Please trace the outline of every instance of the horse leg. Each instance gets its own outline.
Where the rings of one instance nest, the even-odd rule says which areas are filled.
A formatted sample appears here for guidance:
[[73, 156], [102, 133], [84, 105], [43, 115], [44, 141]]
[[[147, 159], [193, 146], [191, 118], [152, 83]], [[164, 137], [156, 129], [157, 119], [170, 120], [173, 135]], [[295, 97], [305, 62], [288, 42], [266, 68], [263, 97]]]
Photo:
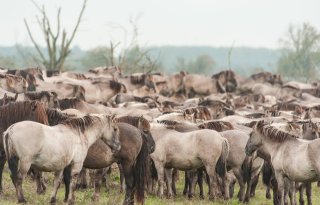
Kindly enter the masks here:
[[135, 189], [134, 174], [131, 166], [130, 163], [126, 163], [126, 164], [123, 163], [122, 165], [124, 177], [125, 177], [125, 198], [123, 202], [123, 205], [133, 205], [134, 203], [134, 195]]
[[188, 171], [189, 183], [189, 191], [188, 195], [189, 199], [193, 198], [195, 190], [195, 185], [197, 181], [197, 178], [195, 170], [190, 170]]
[[311, 182], [307, 182], [309, 183], [306, 183], [306, 193], [307, 197], [308, 205], [312, 205], [312, 189]]
[[250, 197], [254, 197], [255, 195], [255, 193], [256, 187], [259, 181], [260, 172], [254, 177], [251, 188]]
[[164, 166], [158, 162], [156, 161], [154, 161], [154, 164], [156, 168], [158, 176], [158, 193], [157, 193], [160, 198], [164, 197], [163, 196], [164, 179]]
[[278, 172], [275, 172], [275, 176], [278, 186], [277, 190], [279, 195], [280, 203], [280, 205], [284, 205], [284, 190], [285, 186], [284, 182], [284, 178], [282, 174]]
[[102, 177], [103, 175], [102, 179], [106, 180], [105, 181], [106, 192], [108, 192], [110, 188], [110, 184], [109, 184], [111, 172], [111, 166], [108, 167], [103, 169], [103, 173]]
[[244, 193], [245, 187], [245, 182], [241, 173], [241, 170], [237, 169], [235, 169], [233, 170], [235, 177], [236, 177], [240, 187], [238, 194], [239, 201], [242, 202], [244, 201], [245, 195], [245, 191]]
[[16, 190], [16, 194], [18, 199], [18, 203], [26, 203], [25, 196], [24, 198], [22, 187], [23, 180], [26, 176], [31, 166], [31, 163], [29, 162], [25, 162], [21, 160], [19, 160], [16, 156], [12, 157], [8, 160], [9, 166], [11, 173], [11, 177], [12, 181], [15, 186]]
[[304, 200], [303, 195], [304, 189], [304, 185], [302, 182], [299, 187], [299, 201], [300, 205], [304, 205]]
[[224, 181], [224, 188], [223, 193], [224, 191], [224, 196], [225, 200], [228, 200], [230, 197], [229, 189], [231, 182], [232, 179], [230, 177], [228, 172], [227, 171]]
[[249, 202], [250, 198], [251, 190], [254, 178], [255, 177], [250, 177], [247, 182], [247, 188], [246, 190], [244, 202]]
[[68, 201], [67, 201], [69, 205], [74, 204], [75, 198], [75, 193], [74, 195], [76, 188], [77, 180], [80, 172], [82, 168], [82, 163], [76, 163], [78, 164], [73, 164], [73, 166], [71, 168], [71, 180], [69, 188], [70, 190], [68, 197]]
[[42, 176], [42, 172], [39, 171], [35, 169], [34, 170], [31, 166], [31, 169], [33, 169], [34, 175], [36, 182], [37, 188], [37, 192], [38, 194], [42, 194], [45, 193], [46, 189], [46, 187], [44, 183], [43, 177]]
[[168, 198], [172, 198], [173, 194], [172, 187], [172, 175], [173, 169], [165, 169], [165, 174], [167, 189], [167, 196]]
[[92, 197], [93, 202], [94, 201], [98, 201], [100, 192], [101, 185], [100, 182], [102, 180], [103, 174], [103, 169], [99, 169], [94, 171], [94, 179], [93, 177], [94, 182], [94, 186], [95, 188], [94, 193]]
[[120, 193], [124, 193], [122, 192], [126, 189], [125, 184], [125, 178], [124, 180], [125, 176], [124, 178], [123, 168], [121, 164], [119, 163], [118, 162], [118, 166], [120, 174]]
[[208, 166], [205, 166], [207, 173], [209, 177], [209, 200], [214, 200], [217, 195], [217, 187], [218, 189], [217, 183], [217, 179], [216, 175], [215, 166], [210, 165], [212, 166], [206, 165]]
[[4, 151], [1, 151], [0, 156], [0, 196], [3, 192], [3, 188], [2, 175], [5, 163], [6, 163], [6, 156]]
[[177, 169], [173, 169], [172, 176], [172, 187], [173, 195], [175, 196], [177, 195], [176, 188], [176, 182], [179, 178], [179, 173]]
[[270, 182], [267, 186], [266, 184], [266, 197], [267, 199], [271, 199], [271, 195], [270, 190], [271, 187]]
[[296, 194], [295, 196], [296, 192], [295, 187], [295, 182], [291, 181], [290, 183], [290, 187], [291, 187], [289, 191], [289, 193], [290, 201], [291, 205], [295, 205], [296, 203]]
[[79, 174], [78, 181], [76, 187], [76, 189], [86, 189], [87, 187], [87, 170], [86, 168], [82, 168]]
[[198, 179], [197, 181], [199, 186], [200, 192], [200, 199], [204, 199], [203, 183], [203, 172], [202, 168], [199, 168], [197, 171]]
[[189, 191], [189, 178], [188, 171], [183, 172], [185, 173], [185, 182], [183, 191], [183, 195], [187, 195], [187, 194]]
[[55, 202], [56, 204], [56, 197], [58, 189], [60, 185], [60, 180], [62, 176], [63, 172], [64, 171], [58, 171], [54, 173], [54, 179], [53, 190], [51, 194], [50, 201], [50, 203], [54, 204]]

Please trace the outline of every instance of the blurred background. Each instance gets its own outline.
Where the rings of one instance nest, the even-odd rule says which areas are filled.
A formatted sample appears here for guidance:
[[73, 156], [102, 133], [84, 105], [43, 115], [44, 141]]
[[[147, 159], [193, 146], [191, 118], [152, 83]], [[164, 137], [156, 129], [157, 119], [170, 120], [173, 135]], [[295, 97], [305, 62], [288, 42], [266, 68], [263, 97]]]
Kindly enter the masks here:
[[181, 1], [119, 0], [115, 1], [85, 0], [57, 0], [47, 1], [43, 0], [25, 1], [14, 0], [8, 1], [0, 0], [1, 4], [0, 15], [0, 67], [7, 69], [14, 69], [30, 67], [40, 67], [50, 70], [67, 71], [65, 70], [86, 71], [92, 67], [118, 65], [128, 74], [135, 72], [143, 72], [154, 70], [171, 73], [183, 70], [195, 73], [212, 74], [224, 69], [231, 69], [241, 75], [246, 76], [259, 71], [268, 71], [280, 73], [286, 78], [307, 81], [311, 81], [318, 78], [320, 59], [320, 24], [318, 10], [320, 2], [315, 0], [284, 0], [280, 1], [272, 0], [223, 0], [191, 0]]

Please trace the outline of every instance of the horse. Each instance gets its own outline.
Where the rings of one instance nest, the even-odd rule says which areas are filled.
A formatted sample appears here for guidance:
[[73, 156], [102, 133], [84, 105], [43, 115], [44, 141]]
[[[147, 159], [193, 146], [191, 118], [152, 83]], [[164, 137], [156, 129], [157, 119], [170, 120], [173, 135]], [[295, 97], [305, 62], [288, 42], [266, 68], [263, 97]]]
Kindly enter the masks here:
[[10, 126], [4, 133], [4, 147], [8, 162], [12, 181], [15, 186], [18, 200], [18, 203], [25, 203], [26, 201], [23, 194], [22, 185], [24, 179], [31, 166], [40, 171], [54, 172], [54, 185], [51, 197], [50, 203], [55, 203], [57, 191], [60, 184], [60, 179], [63, 173], [65, 178], [70, 177], [70, 192], [68, 196], [68, 204], [74, 204], [74, 191], [76, 179], [81, 169], [89, 148], [93, 143], [100, 139], [110, 146], [114, 152], [118, 152], [121, 148], [119, 137], [119, 130], [114, 120], [114, 116], [109, 116], [101, 114], [92, 114], [79, 118], [69, 119], [55, 126], [50, 126], [31, 121], [25, 121], [16, 123]]
[[17, 76], [9, 74], [0, 74], [0, 87], [10, 92], [17, 93], [22, 93], [26, 91], [28, 87], [28, 83], [27, 82], [23, 77], [19, 76]]
[[198, 130], [190, 132], [182, 133], [167, 128], [161, 124], [157, 123], [151, 123], [151, 132], [156, 144], [156, 149], [151, 155], [154, 164], [158, 175], [158, 194], [161, 198], [163, 194], [164, 177], [166, 177], [167, 187], [167, 194], [169, 198], [173, 195], [171, 186], [172, 180], [172, 167], [181, 170], [191, 170], [200, 168], [204, 166], [209, 176], [209, 198], [213, 200], [215, 197], [214, 189], [216, 186], [216, 169], [220, 176], [224, 177], [226, 170], [226, 162], [229, 151], [229, 145], [226, 139], [225, 139], [217, 132], [213, 130]]
[[23, 95], [23, 100], [35, 100], [40, 101], [48, 108], [58, 108], [60, 107], [58, 99], [58, 96], [56, 92], [50, 91], [42, 91], [38, 92], [26, 92], [19, 95]]
[[[0, 107], [0, 164], [0, 193], [4, 192], [3, 191], [2, 180], [2, 175], [4, 166], [6, 162], [6, 157], [3, 144], [3, 132], [10, 126], [15, 123], [26, 120], [29, 120], [37, 122], [48, 125], [48, 118], [46, 114], [46, 110], [43, 104], [39, 102], [35, 101], [20, 101], [18, 102], [12, 102], [6, 105]], [[40, 182], [39, 178], [35, 178], [37, 179], [37, 193], [43, 193], [45, 190], [45, 186]]]
[[7, 104], [11, 102], [16, 102], [18, 95], [17, 93], [15, 96], [15, 97], [8, 96], [6, 92], [1, 100], [0, 98], [0, 106], [6, 105]]
[[287, 178], [291, 181], [300, 182], [311, 182], [319, 180], [320, 173], [320, 169], [318, 148], [320, 144], [320, 140], [316, 139], [312, 141], [308, 141], [298, 138], [297, 136], [286, 133], [264, 123], [264, 121], [259, 121], [254, 127], [246, 146], [246, 154], [250, 156], [254, 151], [258, 150], [258, 153], [263, 156], [271, 163], [277, 183], [277, 188], [280, 201], [280, 205], [284, 205], [284, 185], [285, 187], [284, 179]]
[[[134, 193], [136, 192], [137, 201], [143, 203], [144, 199], [144, 191], [145, 177], [148, 173], [147, 167], [147, 158], [154, 150], [154, 142], [149, 129], [150, 127], [149, 122], [142, 117], [134, 117], [126, 116], [115, 119], [118, 123], [121, 149], [117, 154], [112, 153], [111, 149], [101, 140], [97, 140], [89, 149], [85, 160], [83, 164], [83, 168], [95, 169], [99, 169], [94, 173], [95, 191], [93, 196], [93, 200], [98, 200], [100, 189], [100, 181], [103, 176], [102, 168], [108, 167], [115, 162], [120, 163], [122, 169], [121, 170], [125, 178], [126, 184], [126, 192], [123, 204], [134, 204]], [[71, 117], [55, 109], [48, 109], [47, 111], [49, 123], [51, 125], [56, 125], [70, 118]], [[66, 196], [68, 195], [68, 191], [66, 191]]]

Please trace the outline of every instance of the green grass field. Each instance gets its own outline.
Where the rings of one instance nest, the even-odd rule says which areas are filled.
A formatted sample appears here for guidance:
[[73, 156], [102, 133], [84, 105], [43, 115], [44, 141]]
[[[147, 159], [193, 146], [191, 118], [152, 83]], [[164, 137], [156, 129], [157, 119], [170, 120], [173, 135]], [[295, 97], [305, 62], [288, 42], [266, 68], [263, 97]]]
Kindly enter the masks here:
[[[112, 205], [121, 204], [125, 194], [119, 194], [119, 177], [117, 172], [112, 173], [112, 184], [109, 192], [106, 192], [104, 188], [102, 189], [99, 202], [92, 202], [91, 198], [94, 189], [80, 190], [76, 191], [76, 204], [87, 205]], [[218, 200], [214, 202], [208, 200], [208, 196], [204, 201], [196, 197], [190, 201], [184, 196], [182, 194], [184, 177], [181, 173], [177, 186], [178, 196], [173, 199], [161, 199], [155, 196], [148, 195], [145, 204], [150, 205], [196, 205], [229, 204], [231, 205], [236, 204], [240, 204], [236, 198], [228, 201]], [[45, 173], [45, 177], [48, 179], [47, 188], [47, 192], [43, 195], [37, 195], [35, 183], [28, 177], [24, 183], [24, 193], [29, 205], [42, 204], [49, 204], [50, 199], [50, 195], [52, 188], [53, 174], [49, 173]], [[6, 169], [4, 173], [4, 193], [0, 200], [0, 205], [9, 205], [16, 204], [17, 200], [15, 193], [15, 190], [11, 182], [8, 170]], [[261, 182], [259, 182], [255, 197], [251, 199], [249, 204], [258, 205], [271, 205], [273, 201], [265, 199], [265, 189]], [[313, 204], [320, 204], [320, 189], [314, 185], [313, 188]], [[63, 202], [64, 194], [64, 186], [61, 184], [57, 198], [57, 204], [66, 204]], [[238, 186], [236, 186], [236, 193], [238, 190]], [[205, 189], [207, 193], [207, 188], [205, 184]], [[197, 189], [196, 193], [198, 193]]]

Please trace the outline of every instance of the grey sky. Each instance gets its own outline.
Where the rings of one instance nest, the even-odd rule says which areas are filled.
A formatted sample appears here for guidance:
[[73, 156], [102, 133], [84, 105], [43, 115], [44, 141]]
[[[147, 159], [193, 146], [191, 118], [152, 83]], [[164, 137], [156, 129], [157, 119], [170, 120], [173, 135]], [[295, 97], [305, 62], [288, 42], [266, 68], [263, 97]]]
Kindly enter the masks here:
[[[73, 44], [85, 49], [107, 45], [111, 38], [117, 41], [124, 41], [123, 33], [118, 29], [113, 32], [110, 28], [110, 22], [122, 25], [129, 29], [129, 17], [141, 15], [138, 25], [140, 33], [139, 42], [145, 45], [196, 45], [219, 46], [230, 46], [234, 40], [237, 46], [267, 47], [272, 48], [278, 47], [278, 38], [284, 35], [289, 24], [299, 24], [303, 22], [309, 22], [320, 30], [320, 20], [319, 16], [320, 0], [314, 0], [163, 0], [159, 1], [151, 0], [88, 0], [87, 8], [84, 14], [84, 19]], [[36, 30], [35, 38], [42, 40], [40, 31], [37, 27], [36, 18], [37, 11], [30, 0], [0, 0], [0, 46], [8, 46], [17, 43], [31, 45], [30, 41], [23, 23], [23, 18], [27, 18], [31, 27]], [[40, 4], [45, 5], [50, 17], [55, 18], [55, 13], [58, 7], [62, 6], [62, 24], [66, 26], [67, 30], [71, 30], [82, 4], [82, 0], [36, 0]]]

